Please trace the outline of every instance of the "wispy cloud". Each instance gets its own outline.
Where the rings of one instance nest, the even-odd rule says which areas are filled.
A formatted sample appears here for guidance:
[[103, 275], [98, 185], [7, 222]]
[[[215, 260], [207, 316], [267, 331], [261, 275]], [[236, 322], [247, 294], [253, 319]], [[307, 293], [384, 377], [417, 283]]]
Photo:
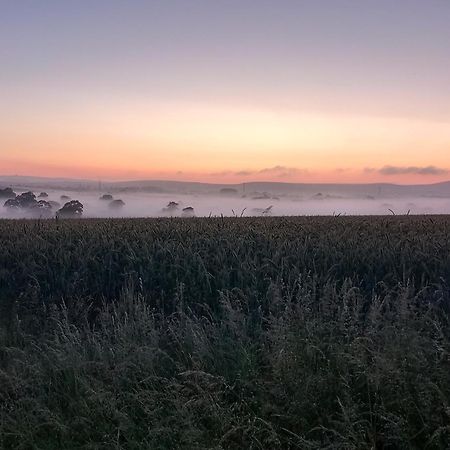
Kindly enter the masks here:
[[308, 172], [306, 169], [301, 169], [293, 167], [289, 167], [278, 165], [273, 167], [261, 169], [258, 173], [277, 177], [282, 178], [305, 174]]
[[223, 170], [225, 171], [215, 172], [209, 173], [209, 176], [218, 177], [233, 175], [235, 174], [235, 173], [229, 170]]
[[387, 165], [377, 169], [375, 168], [367, 168], [363, 170], [367, 173], [378, 173], [384, 175], [403, 175], [407, 174], [424, 175], [444, 175], [450, 173], [449, 169], [437, 167], [432, 165], [420, 167], [421, 166], [395, 166]]
[[209, 176], [239, 176], [243, 177], [258, 176], [263, 176], [281, 178], [288, 178], [300, 175], [304, 175], [308, 173], [309, 170], [292, 167], [278, 165], [274, 166], [257, 170], [246, 170], [232, 171], [226, 170], [219, 172], [210, 173]]

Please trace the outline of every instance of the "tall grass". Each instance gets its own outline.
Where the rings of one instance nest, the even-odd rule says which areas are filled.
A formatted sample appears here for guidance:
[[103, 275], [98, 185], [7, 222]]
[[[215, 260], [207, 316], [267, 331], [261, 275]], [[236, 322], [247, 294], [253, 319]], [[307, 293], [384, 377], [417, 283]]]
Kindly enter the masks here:
[[0, 297], [5, 313], [0, 336], [0, 448], [10, 449], [263, 449], [374, 449], [447, 448], [450, 437], [450, 338], [448, 318], [449, 241], [447, 232], [450, 218], [389, 218], [345, 218], [116, 221], [0, 222], [2, 251], [0, 258]]

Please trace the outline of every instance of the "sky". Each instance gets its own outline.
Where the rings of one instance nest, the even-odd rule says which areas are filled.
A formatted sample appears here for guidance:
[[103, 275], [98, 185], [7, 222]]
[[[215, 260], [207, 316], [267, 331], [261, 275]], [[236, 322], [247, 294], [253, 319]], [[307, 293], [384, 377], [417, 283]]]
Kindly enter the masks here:
[[80, 0], [72, 3], [55, 0], [0, 0], [0, 175], [23, 175], [120, 180], [151, 178], [233, 183], [255, 180], [298, 182], [363, 182], [430, 183], [450, 179], [450, 0], [188, 0]]

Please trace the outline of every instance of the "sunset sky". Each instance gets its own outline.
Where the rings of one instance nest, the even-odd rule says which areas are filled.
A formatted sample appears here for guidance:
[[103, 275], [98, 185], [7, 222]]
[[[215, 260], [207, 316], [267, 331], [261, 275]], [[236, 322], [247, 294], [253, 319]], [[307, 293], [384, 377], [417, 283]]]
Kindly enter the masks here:
[[0, 1], [0, 175], [24, 175], [103, 179], [140, 179], [145, 178], [229, 182], [260, 180], [299, 182], [363, 182], [426, 183], [450, 179], [450, 1], [446, 0], [142, 0], [82, 0], [78, 1], [44, 0]]

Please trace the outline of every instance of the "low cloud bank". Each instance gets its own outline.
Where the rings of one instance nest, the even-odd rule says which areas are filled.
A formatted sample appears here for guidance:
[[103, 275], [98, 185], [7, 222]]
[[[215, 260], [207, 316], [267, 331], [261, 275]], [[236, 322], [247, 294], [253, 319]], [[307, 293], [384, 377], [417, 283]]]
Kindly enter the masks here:
[[387, 165], [378, 169], [372, 168], [366, 168], [364, 172], [371, 173], [378, 173], [384, 175], [404, 175], [408, 174], [421, 175], [434, 175], [432, 176], [450, 174], [450, 169], [442, 168], [430, 165], [421, 167], [415, 166], [395, 166]]

